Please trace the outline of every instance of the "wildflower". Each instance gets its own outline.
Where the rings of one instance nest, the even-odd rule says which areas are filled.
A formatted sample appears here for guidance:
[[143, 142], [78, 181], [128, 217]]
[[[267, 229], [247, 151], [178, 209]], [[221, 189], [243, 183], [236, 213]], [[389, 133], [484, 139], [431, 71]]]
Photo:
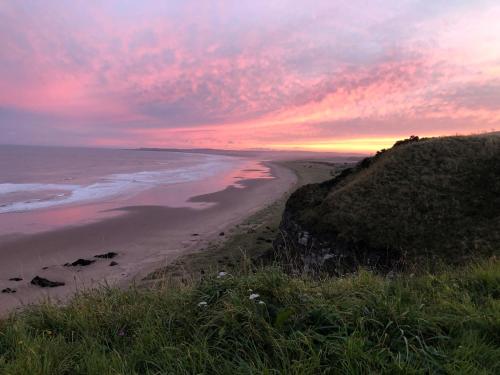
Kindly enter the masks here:
[[228, 275], [228, 273], [223, 271], [222, 271], [218, 274], [217, 278], [221, 278], [227, 275]]
[[256, 293], [252, 293], [249, 297], [250, 300], [254, 300], [260, 297], [260, 295]]
[[203, 301], [198, 303], [198, 307], [205, 307], [209, 304], [207, 302]]
[[265, 305], [265, 302], [261, 300], [258, 302], [258, 304], [263, 305]]

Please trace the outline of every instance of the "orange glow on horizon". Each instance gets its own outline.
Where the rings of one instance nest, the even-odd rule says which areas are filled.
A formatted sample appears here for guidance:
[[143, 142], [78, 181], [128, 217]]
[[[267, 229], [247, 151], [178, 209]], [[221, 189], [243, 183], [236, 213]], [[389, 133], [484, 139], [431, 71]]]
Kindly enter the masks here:
[[335, 139], [325, 140], [307, 143], [293, 144], [295, 143], [285, 144], [275, 144], [269, 145], [270, 148], [274, 148], [282, 150], [299, 150], [304, 151], [333, 152], [348, 152], [371, 153], [378, 151], [385, 148], [389, 148], [398, 140], [399, 140], [405, 137], [375, 137], [373, 138], [363, 138], [341, 139]]

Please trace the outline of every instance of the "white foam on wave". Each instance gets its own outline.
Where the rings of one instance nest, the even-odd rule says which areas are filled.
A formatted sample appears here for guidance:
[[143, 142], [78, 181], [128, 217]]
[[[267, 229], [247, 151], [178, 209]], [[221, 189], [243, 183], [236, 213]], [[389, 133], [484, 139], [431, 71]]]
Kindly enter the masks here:
[[18, 212], [29, 211], [57, 206], [96, 201], [111, 198], [121, 195], [136, 193], [160, 185], [196, 181], [209, 177], [232, 167], [235, 159], [219, 156], [207, 156], [203, 162], [188, 167], [154, 171], [143, 171], [139, 172], [115, 174], [105, 177], [94, 183], [89, 185], [53, 184], [39, 184], [35, 183], [25, 184], [4, 183], [0, 184], [0, 195], [20, 192], [65, 191], [70, 193], [64, 194], [56, 194], [51, 199], [41, 200], [19, 201], [8, 203], [0, 206], [0, 213]]
[[41, 191], [56, 190], [69, 191], [79, 187], [79, 185], [55, 184], [28, 183], [23, 184], [7, 183], [0, 183], [0, 195], [5, 194], [21, 192], [32, 192]]

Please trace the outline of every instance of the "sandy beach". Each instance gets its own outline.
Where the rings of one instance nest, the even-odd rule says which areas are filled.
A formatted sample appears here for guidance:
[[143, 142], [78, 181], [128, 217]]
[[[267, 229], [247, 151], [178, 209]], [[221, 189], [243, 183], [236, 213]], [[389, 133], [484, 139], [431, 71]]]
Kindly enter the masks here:
[[[4, 315], [27, 304], [36, 303], [45, 299], [63, 301], [79, 290], [84, 290], [108, 284], [124, 286], [140, 279], [153, 270], [168, 264], [184, 253], [202, 250], [208, 242], [225, 238], [228, 229], [282, 196], [294, 185], [296, 178], [294, 172], [278, 164], [268, 163], [273, 179], [250, 179], [239, 182], [241, 187], [231, 186], [218, 192], [192, 197], [190, 201], [212, 203], [206, 208], [174, 208], [158, 206], [146, 206], [123, 207], [117, 210], [121, 214], [93, 223], [34, 234], [0, 237], [0, 289], [11, 288], [17, 292], [0, 294], [0, 314]], [[42, 288], [29, 284], [35, 276], [66, 283], [54, 288]], [[86, 266], [64, 266], [79, 259], [96, 261]], [[98, 258], [94, 256], [112, 251], [119, 254], [112, 259]], [[118, 263], [110, 267], [111, 262]], [[11, 278], [23, 279], [17, 281]]]

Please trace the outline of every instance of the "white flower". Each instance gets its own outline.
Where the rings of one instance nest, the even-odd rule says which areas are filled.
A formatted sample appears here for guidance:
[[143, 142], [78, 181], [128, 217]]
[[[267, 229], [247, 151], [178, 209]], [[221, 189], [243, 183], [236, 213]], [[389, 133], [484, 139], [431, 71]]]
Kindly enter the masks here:
[[261, 300], [261, 301], [258, 302], [258, 304], [264, 305], [265, 303], [265, 302]]
[[260, 295], [256, 293], [252, 293], [249, 297], [250, 300], [252, 300], [256, 299], [260, 297]]
[[203, 301], [198, 303], [198, 307], [206, 307], [208, 305], [207, 302]]
[[227, 275], [228, 275], [228, 273], [223, 271], [222, 271], [218, 274], [217, 278], [221, 278]]

